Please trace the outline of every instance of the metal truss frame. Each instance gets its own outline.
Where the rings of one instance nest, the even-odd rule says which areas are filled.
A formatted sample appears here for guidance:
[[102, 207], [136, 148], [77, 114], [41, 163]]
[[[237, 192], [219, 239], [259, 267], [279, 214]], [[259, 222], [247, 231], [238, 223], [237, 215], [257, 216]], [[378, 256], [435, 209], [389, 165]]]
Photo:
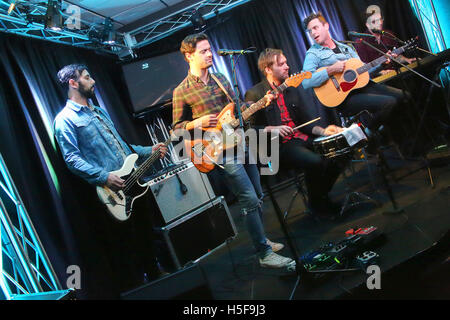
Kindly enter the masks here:
[[6, 300], [19, 299], [25, 299], [29, 295], [62, 291], [61, 286], [24, 205], [8, 170], [1, 154], [0, 155], [0, 236], [1, 241], [0, 260], [0, 287]]
[[[97, 34], [103, 30], [106, 17], [91, 11], [78, 7], [82, 13], [83, 19], [79, 18], [79, 28], [65, 28], [57, 31], [45, 28], [44, 24], [37, 22], [31, 22], [27, 20], [27, 14], [40, 15], [45, 15], [47, 8], [48, 0], [34, 0], [30, 1], [16, 0], [0, 0], [0, 32], [5, 32], [83, 48], [91, 49], [120, 56], [133, 55], [132, 50], [143, 47], [166, 37], [182, 29], [192, 25], [191, 19], [195, 11], [199, 12], [205, 21], [252, 0], [202, 0], [181, 9], [128, 32], [116, 32], [116, 43], [112, 45], [104, 44], [90, 35], [96, 32]], [[66, 10], [69, 7], [77, 7], [69, 1], [61, 1], [61, 13], [65, 22], [73, 18]], [[11, 13], [7, 14], [8, 9], [12, 1], [19, 3]]]
[[192, 25], [191, 19], [195, 12], [196, 11], [201, 13], [203, 19], [207, 20], [219, 14], [230, 10], [252, 0], [204, 0], [199, 2], [145, 25], [130, 31], [129, 34], [136, 39], [135, 48], [139, 48], [164, 38], [182, 29]]
[[[65, 44], [71, 46], [97, 50], [104, 53], [118, 54], [120, 50], [127, 48], [123, 34], [117, 32], [116, 44], [112, 46], [103, 44], [96, 38], [89, 35], [95, 32], [100, 33], [104, 27], [101, 23], [84, 20], [79, 17], [75, 18], [79, 24], [79, 28], [70, 28], [65, 27], [60, 30], [54, 30], [45, 28], [44, 24], [39, 22], [32, 22], [27, 19], [27, 15], [45, 16], [47, 9], [48, 0], [39, 2], [27, 1], [19, 1], [15, 9], [8, 15], [7, 12], [11, 1], [0, 0], [0, 32], [12, 33], [17, 35], [40, 39], [57, 43]], [[63, 21], [67, 22], [73, 17], [65, 10], [70, 6], [74, 6], [70, 2], [61, 1], [61, 13]], [[97, 15], [97, 19], [104, 23], [104, 17]], [[89, 13], [91, 16], [96, 14]]]
[[410, 0], [413, 8], [416, 12], [418, 16], [423, 30], [426, 36], [427, 43], [430, 50], [435, 53], [439, 52], [447, 48], [442, 31], [439, 22], [433, 2], [433, 0]]

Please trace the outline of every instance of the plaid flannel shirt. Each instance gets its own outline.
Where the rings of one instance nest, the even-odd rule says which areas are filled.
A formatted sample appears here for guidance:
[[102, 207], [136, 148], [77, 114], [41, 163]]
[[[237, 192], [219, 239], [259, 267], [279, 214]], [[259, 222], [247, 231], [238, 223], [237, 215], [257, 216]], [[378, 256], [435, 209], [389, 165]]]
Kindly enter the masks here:
[[[280, 110], [280, 113], [282, 125], [288, 126], [292, 128], [296, 126], [289, 113], [286, 106], [283, 93], [280, 93], [278, 98], [277, 100], [277, 104]], [[286, 136], [282, 139], [282, 143], [285, 143], [290, 140], [294, 138], [297, 139], [301, 139], [305, 141], [309, 140], [308, 139], [308, 135], [304, 134], [300, 130], [296, 129], [293, 133], [287, 136]]]
[[[208, 81], [206, 86], [199, 77], [192, 75], [189, 70], [187, 77], [174, 89], [172, 102], [173, 108], [172, 116], [173, 118], [173, 128], [177, 129], [181, 128], [185, 129], [187, 123], [193, 120], [209, 114], [218, 113], [230, 102], [226, 95], [213, 78], [209, 75]], [[236, 98], [230, 84], [223, 74], [219, 73], [213, 73], [215, 75], [227, 91], [233, 100]]]

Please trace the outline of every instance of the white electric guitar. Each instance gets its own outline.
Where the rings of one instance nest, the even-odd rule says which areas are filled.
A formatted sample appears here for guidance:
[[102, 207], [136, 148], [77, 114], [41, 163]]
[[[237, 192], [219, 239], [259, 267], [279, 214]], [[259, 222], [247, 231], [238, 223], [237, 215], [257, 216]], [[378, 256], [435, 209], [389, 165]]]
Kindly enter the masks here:
[[[96, 190], [99, 198], [102, 203], [106, 205], [107, 209], [112, 216], [118, 220], [123, 221], [127, 220], [130, 216], [132, 212], [134, 201], [144, 195], [148, 190], [149, 186], [145, 183], [141, 183], [139, 180], [156, 160], [160, 158], [161, 153], [159, 149], [153, 153], [136, 169], [135, 164], [138, 159], [138, 155], [134, 153], [127, 156], [122, 167], [118, 170], [109, 172], [125, 180], [124, 184], [125, 186], [122, 190], [114, 191], [106, 186], [97, 186]], [[171, 137], [164, 144], [166, 147], [171, 141]]]

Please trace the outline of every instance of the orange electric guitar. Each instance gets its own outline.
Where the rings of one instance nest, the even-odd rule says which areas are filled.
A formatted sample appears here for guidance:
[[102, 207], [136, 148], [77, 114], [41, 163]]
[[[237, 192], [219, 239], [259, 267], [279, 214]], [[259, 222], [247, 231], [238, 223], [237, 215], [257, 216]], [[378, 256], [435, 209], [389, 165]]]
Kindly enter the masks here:
[[[331, 107], [339, 106], [346, 98], [351, 91], [364, 87], [369, 83], [370, 77], [368, 71], [372, 68], [384, 63], [388, 59], [384, 56], [382, 56], [365, 65], [360, 59], [352, 58], [346, 61], [344, 72], [336, 74], [330, 77], [322, 86], [314, 88], [314, 92], [319, 100], [324, 106]], [[395, 54], [400, 54], [416, 46], [416, 39], [412, 39], [403, 46], [392, 51]], [[326, 67], [321, 67], [316, 72], [326, 69]]]
[[[186, 149], [190, 156], [191, 160], [200, 172], [206, 173], [212, 170], [218, 163], [218, 161], [224, 150], [235, 147], [242, 142], [242, 134], [234, 130], [240, 125], [239, 120], [235, 115], [234, 111], [235, 107], [234, 103], [230, 103], [222, 109], [218, 116], [218, 122], [215, 128], [204, 128], [200, 138], [195, 139], [195, 132], [193, 141], [185, 139]], [[312, 76], [311, 72], [304, 72], [299, 74], [295, 74], [286, 79], [285, 82], [272, 91], [273, 94], [280, 93], [288, 87], [298, 87], [304, 79], [308, 79]], [[242, 116], [244, 122], [256, 112], [266, 107], [266, 100], [263, 98], [251, 105], [246, 109], [242, 110]]]

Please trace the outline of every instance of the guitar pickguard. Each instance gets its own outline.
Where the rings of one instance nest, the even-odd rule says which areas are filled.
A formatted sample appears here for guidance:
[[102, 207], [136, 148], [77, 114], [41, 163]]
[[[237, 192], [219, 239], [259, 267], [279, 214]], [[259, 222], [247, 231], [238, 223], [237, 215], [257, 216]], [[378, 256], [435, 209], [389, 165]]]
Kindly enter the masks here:
[[354, 88], [357, 82], [357, 79], [356, 79], [352, 82], [342, 82], [341, 84], [341, 88], [343, 92], [347, 92]]

